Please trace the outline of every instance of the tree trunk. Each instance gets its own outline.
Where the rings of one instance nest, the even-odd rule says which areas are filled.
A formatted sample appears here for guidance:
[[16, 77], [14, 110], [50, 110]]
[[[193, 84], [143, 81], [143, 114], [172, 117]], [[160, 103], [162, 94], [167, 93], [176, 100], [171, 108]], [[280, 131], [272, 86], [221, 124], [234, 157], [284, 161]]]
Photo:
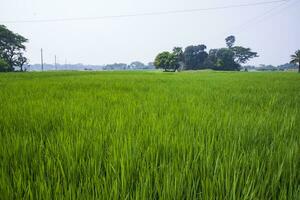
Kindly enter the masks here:
[[9, 71], [14, 71], [14, 69], [13, 64], [9, 63]]

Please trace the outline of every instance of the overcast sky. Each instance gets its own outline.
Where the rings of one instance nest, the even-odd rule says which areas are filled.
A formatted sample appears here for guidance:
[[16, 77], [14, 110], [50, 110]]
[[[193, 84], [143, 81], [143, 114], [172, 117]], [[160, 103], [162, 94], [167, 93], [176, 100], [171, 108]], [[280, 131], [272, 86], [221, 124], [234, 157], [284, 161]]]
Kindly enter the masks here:
[[27, 53], [31, 64], [40, 62], [40, 48], [44, 49], [45, 63], [54, 63], [54, 55], [57, 55], [59, 63], [105, 64], [119, 62], [127, 63], [138, 60], [146, 63], [154, 60], [157, 53], [167, 50], [171, 50], [175, 46], [185, 47], [189, 45], [205, 44], [210, 49], [225, 46], [224, 38], [229, 35], [234, 34], [237, 40], [236, 44], [249, 47], [258, 52], [260, 56], [247, 64], [272, 64], [276, 65], [288, 62], [291, 54], [300, 48], [300, 0], [292, 0], [285, 2], [249, 7], [245, 7], [226, 9], [164, 15], [131, 17], [90, 20], [37, 23], [7, 23], [6, 21], [17, 20], [37, 20], [65, 18], [96, 17], [133, 14], [188, 9], [206, 8], [260, 2], [269, 0], [146, 0], [12, 0], [0, 0], [1, 9], [0, 16], [0, 24], [4, 24], [10, 29], [28, 38]]

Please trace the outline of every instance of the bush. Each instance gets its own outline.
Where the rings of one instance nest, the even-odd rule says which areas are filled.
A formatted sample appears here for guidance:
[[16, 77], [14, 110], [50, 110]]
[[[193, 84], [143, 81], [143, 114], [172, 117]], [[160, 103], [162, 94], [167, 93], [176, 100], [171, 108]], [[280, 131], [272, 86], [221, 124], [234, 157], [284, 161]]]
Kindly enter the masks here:
[[0, 72], [6, 72], [11, 71], [8, 63], [2, 59], [0, 59]]

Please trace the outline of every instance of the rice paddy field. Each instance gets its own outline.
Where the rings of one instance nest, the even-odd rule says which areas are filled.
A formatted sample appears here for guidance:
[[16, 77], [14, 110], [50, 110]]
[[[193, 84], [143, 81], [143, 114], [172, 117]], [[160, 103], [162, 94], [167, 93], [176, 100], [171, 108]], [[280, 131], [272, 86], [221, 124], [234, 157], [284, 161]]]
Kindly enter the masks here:
[[224, 72], [167, 73], [155, 72], [48, 72], [36, 73], [10, 73], [0, 74], [0, 199], [164, 199], [300, 199], [300, 73], [258, 73]]

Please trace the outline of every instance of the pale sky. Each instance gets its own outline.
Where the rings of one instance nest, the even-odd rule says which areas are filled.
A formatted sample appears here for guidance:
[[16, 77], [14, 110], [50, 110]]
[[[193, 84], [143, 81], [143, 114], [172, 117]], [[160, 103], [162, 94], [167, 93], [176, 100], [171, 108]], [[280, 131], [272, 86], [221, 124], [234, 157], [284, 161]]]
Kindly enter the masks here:
[[66, 63], [103, 64], [120, 62], [129, 63], [137, 60], [147, 63], [154, 60], [157, 53], [167, 50], [171, 51], [174, 46], [185, 47], [189, 45], [205, 44], [209, 49], [224, 47], [225, 43], [224, 38], [229, 35], [234, 34], [237, 40], [236, 44], [251, 48], [259, 53], [260, 57], [253, 60], [246, 64], [271, 64], [276, 65], [285, 63], [290, 60], [290, 55], [300, 48], [300, 0], [291, 0], [284, 2], [257, 6], [174, 14], [164, 15], [115, 18], [92, 20], [34, 23], [7, 23], [7, 21], [56, 19], [88, 17], [97, 17], [177, 10], [205, 8], [262, 2], [271, 0], [146, 0], [9, 0], [0, 0], [1, 9], [0, 16], [0, 24], [6, 25], [9, 29], [22, 35], [29, 39], [27, 46], [27, 55], [31, 64], [40, 63], [40, 48], [44, 49], [44, 62], [49, 63], [54, 63], [54, 55], [58, 56], [58, 62], [62, 64]]

